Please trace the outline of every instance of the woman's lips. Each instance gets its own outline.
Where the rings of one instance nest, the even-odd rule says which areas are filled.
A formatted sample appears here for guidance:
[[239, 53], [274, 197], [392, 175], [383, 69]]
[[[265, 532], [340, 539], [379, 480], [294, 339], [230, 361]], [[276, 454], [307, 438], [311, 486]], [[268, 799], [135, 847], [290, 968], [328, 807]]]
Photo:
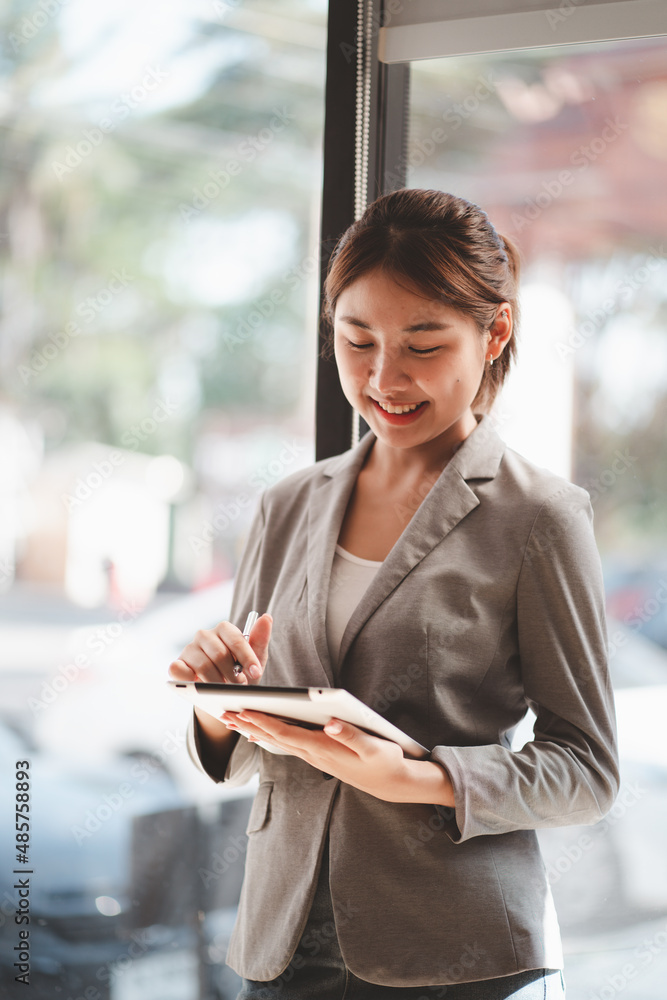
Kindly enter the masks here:
[[370, 397], [376, 411], [388, 422], [395, 425], [403, 425], [411, 423], [418, 419], [428, 405], [427, 401], [422, 402], [413, 410], [403, 414], [390, 413], [382, 408], [376, 400]]

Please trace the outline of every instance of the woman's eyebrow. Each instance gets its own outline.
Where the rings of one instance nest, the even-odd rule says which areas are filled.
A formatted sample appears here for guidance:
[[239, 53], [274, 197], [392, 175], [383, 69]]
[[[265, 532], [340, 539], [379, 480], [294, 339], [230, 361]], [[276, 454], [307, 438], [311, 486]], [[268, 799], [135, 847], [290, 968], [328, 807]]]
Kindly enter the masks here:
[[341, 321], [353, 325], [360, 327], [367, 330], [371, 330], [372, 328], [370, 325], [355, 317], [351, 315], [340, 316]]
[[[435, 321], [424, 321], [403, 328], [403, 332], [408, 333], [442, 331], [450, 328], [451, 324], [445, 322]], [[362, 320], [352, 315], [345, 315], [340, 317], [341, 321], [361, 328], [367, 330], [372, 330], [372, 326], [366, 323]]]
[[451, 327], [450, 323], [438, 321], [425, 321], [404, 328], [404, 332], [412, 333], [413, 332], [421, 332], [442, 331]]

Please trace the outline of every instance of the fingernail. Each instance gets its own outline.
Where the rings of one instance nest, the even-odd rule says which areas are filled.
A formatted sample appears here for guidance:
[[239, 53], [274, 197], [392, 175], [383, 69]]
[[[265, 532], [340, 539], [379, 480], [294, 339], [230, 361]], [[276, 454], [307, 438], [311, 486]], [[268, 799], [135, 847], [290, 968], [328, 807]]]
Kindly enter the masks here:
[[261, 675], [261, 671], [259, 667], [255, 665], [251, 665], [248, 669], [249, 676], [255, 679], [259, 678]]
[[342, 732], [342, 726], [340, 722], [336, 721], [331, 722], [326, 724], [324, 728], [325, 732], [332, 734], [336, 734]]

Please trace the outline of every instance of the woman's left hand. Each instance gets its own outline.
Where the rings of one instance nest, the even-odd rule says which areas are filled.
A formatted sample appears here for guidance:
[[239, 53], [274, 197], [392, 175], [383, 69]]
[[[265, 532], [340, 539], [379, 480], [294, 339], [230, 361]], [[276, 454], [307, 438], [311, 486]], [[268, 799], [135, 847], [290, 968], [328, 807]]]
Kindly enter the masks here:
[[237, 713], [225, 712], [220, 720], [232, 729], [237, 729], [252, 741], [261, 741], [297, 756], [318, 769], [380, 799], [395, 802], [421, 801], [415, 795], [410, 765], [425, 765], [442, 770], [438, 765], [406, 760], [400, 746], [392, 741], [370, 735], [351, 724], [332, 719], [323, 730], [311, 730], [284, 722], [268, 714], [252, 711]]

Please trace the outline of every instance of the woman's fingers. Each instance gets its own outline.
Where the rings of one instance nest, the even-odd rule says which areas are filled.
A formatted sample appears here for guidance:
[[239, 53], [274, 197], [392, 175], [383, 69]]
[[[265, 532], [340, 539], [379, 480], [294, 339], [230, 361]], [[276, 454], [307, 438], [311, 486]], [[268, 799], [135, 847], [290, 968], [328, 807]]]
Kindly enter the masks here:
[[239, 630], [228, 622], [221, 623], [218, 628], [235, 661], [242, 668], [243, 673], [235, 674], [235, 680], [244, 675], [251, 684], [257, 684], [261, 677], [268, 658], [268, 653], [272, 624], [272, 617], [266, 613], [258, 619], [252, 629], [247, 641]]
[[215, 663], [207, 654], [196, 638], [181, 653], [179, 657], [172, 662], [168, 669], [168, 673], [171, 679], [182, 681], [193, 681], [224, 682], [224, 675]]
[[243, 736], [251, 742], [262, 742], [282, 749], [275, 739], [275, 738], [246, 722], [229, 721], [223, 714], [220, 720], [227, 728], [238, 733]]
[[179, 658], [171, 663], [168, 670], [169, 675], [172, 680], [187, 682], [199, 680], [196, 673], [184, 660]]
[[[235, 713], [227, 712], [220, 717], [222, 721], [231, 728], [236, 728], [243, 733], [274, 744], [308, 759], [310, 755], [325, 752], [331, 745], [329, 740], [321, 730], [314, 730], [290, 723], [269, 714], [247, 710]], [[336, 746], [344, 752], [339, 742]]]
[[258, 658], [263, 672], [268, 659], [268, 654], [273, 622], [272, 616], [266, 612], [256, 622], [250, 633], [250, 645]]
[[199, 680], [207, 682], [225, 683], [233, 680], [233, 659], [226, 645], [222, 640], [216, 629], [207, 630], [203, 629], [198, 631], [192, 640], [181, 653], [178, 659], [184, 663], [196, 673]]
[[[269, 726], [273, 731], [273, 723], [277, 721], [273, 717], [264, 715], [264, 713], [251, 713], [252, 718], [244, 713], [227, 711], [222, 713], [220, 721], [230, 729], [238, 732], [254, 743], [260, 741], [282, 750], [286, 750], [293, 754], [295, 753], [295, 744], [289, 745], [290, 741], [285, 739], [285, 728], [284, 723], [280, 736], [268, 730], [266, 724], [268, 720]], [[307, 732], [301, 728], [301, 733]], [[289, 727], [293, 729], [297, 727]]]
[[[261, 678], [268, 656], [268, 650], [272, 625], [271, 615], [263, 615], [257, 621], [250, 634], [250, 641], [244, 638], [239, 628], [227, 621], [221, 622], [213, 629], [202, 629], [197, 632], [192, 642], [187, 645], [180, 655], [169, 667], [170, 678], [177, 680], [198, 680], [210, 683], [232, 683], [236, 684], [257, 683]], [[234, 669], [237, 663], [244, 669], [237, 673]]]

